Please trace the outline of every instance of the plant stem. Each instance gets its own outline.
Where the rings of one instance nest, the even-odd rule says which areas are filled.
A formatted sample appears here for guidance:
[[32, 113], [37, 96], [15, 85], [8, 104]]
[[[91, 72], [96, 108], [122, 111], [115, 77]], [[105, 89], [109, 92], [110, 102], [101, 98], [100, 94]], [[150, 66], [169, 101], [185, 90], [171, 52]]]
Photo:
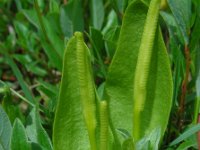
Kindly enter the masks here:
[[182, 83], [182, 90], [181, 94], [180, 101], [178, 116], [179, 117], [178, 122], [179, 130], [181, 130], [183, 126], [184, 120], [184, 112], [185, 106], [184, 108], [185, 103], [185, 99], [187, 91], [187, 87], [189, 74], [190, 70], [190, 53], [188, 45], [185, 45], [185, 50], [184, 48], [186, 62], [186, 66], [185, 77]]

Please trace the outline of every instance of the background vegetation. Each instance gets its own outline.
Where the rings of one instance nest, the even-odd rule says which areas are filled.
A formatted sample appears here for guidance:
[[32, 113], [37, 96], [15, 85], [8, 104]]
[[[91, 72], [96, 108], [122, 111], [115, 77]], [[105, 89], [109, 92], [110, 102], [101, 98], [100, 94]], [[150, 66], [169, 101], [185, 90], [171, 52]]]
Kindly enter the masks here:
[[[8, 116], [12, 126], [15, 119], [19, 118], [20, 122], [27, 126], [27, 136], [35, 143], [41, 143], [40, 135], [31, 136], [32, 131], [42, 131], [44, 137], [49, 136], [47, 143], [51, 141], [52, 133], [52, 128], [57, 100], [62, 68], [63, 53], [66, 44], [75, 31], [79, 31], [84, 32], [84, 37], [92, 55], [92, 64], [95, 80], [99, 95], [101, 95], [104, 87], [104, 82], [107, 76], [107, 71], [115, 51], [120, 31], [123, 16], [128, 4], [128, 0], [39, 0], [0, 0], [0, 76], [1, 80], [0, 85], [0, 102]], [[198, 144], [197, 139], [197, 132], [200, 128], [197, 122], [199, 116], [200, 94], [200, 0], [168, 0], [168, 5], [164, 10], [160, 12], [159, 22], [161, 25], [163, 35], [168, 52], [170, 60], [173, 79], [173, 104], [167, 130], [165, 136], [161, 145], [161, 149], [197, 149]], [[0, 131], [6, 126], [1, 123], [4, 118], [0, 116]], [[38, 123], [34, 126], [30, 125], [30, 118]], [[0, 141], [4, 139], [4, 135], [0, 133]], [[35, 105], [38, 109], [30, 109]], [[45, 146], [45, 142], [41, 144]]]

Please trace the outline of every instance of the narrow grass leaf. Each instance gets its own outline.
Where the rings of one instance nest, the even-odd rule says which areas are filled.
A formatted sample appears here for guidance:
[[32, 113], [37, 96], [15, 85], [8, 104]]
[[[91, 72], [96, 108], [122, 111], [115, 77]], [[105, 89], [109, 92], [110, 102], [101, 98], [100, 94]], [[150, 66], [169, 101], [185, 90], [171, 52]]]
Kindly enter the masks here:
[[6, 58], [7, 62], [10, 66], [18, 81], [24, 93], [26, 98], [33, 104], [35, 104], [35, 102], [32, 94], [29, 88], [28, 87], [27, 83], [24, 81], [24, 78], [18, 67], [14, 61], [11, 57], [7, 55]]
[[175, 150], [188, 150], [189, 148], [193, 148], [197, 146], [197, 142], [193, 140], [189, 140], [187, 141], [186, 141], [179, 145], [179, 147]]
[[198, 125], [195, 125], [191, 127], [188, 129], [177, 138], [173, 141], [170, 143], [170, 147], [171, 146], [175, 145], [185, 140], [191, 136], [193, 135], [200, 130], [200, 124], [196, 124]]

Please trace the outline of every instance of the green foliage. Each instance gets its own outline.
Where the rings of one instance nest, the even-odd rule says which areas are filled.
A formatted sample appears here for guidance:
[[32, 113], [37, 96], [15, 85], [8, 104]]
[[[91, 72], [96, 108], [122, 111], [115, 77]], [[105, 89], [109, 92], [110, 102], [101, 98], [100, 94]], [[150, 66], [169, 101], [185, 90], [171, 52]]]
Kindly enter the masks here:
[[[89, 149], [89, 138], [93, 138], [91, 142], [91, 149], [95, 147], [95, 131], [96, 125], [95, 114], [94, 93], [93, 84], [91, 76], [91, 72], [89, 69], [89, 52], [87, 48], [84, 44], [81, 33], [76, 33], [75, 36], [70, 39], [68, 43], [65, 51], [63, 69], [63, 73], [61, 81], [60, 92], [58, 100], [57, 110], [55, 115], [54, 128], [53, 141], [55, 150], [68, 149]], [[84, 122], [84, 118], [86, 122], [86, 126]], [[87, 127], [89, 132], [87, 132]]]
[[11, 124], [7, 115], [1, 106], [0, 107], [0, 132], [1, 130], [0, 139], [0, 149], [5, 150], [9, 150], [10, 138], [11, 138], [12, 128]]
[[36, 150], [68, 150], [84, 149], [101, 150], [149, 150], [166, 149], [171, 150], [197, 149], [200, 144], [197, 138], [200, 129], [198, 123], [200, 104], [199, 68], [200, 48], [200, 4], [199, 0], [105, 0], [11, 0], [1, 0], [0, 5], [0, 130], [0, 149], [11, 150], [19, 149]]
[[13, 128], [11, 140], [11, 149], [14, 150], [21, 150], [25, 149], [27, 150], [31, 150], [31, 146], [29, 142], [28, 144], [28, 137], [26, 135], [25, 129], [23, 125], [19, 119], [16, 119], [14, 123]]

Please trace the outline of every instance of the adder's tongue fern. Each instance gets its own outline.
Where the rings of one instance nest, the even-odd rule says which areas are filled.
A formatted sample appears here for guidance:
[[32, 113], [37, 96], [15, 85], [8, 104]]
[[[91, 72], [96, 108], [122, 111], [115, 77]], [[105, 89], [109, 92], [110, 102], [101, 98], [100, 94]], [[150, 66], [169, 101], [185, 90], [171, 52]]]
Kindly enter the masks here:
[[105, 101], [100, 101], [100, 150], [108, 150], [108, 140], [109, 142], [108, 135], [108, 129], [109, 125], [108, 121], [109, 123], [108, 116], [108, 105], [107, 101], [103, 100]]
[[77, 55], [76, 53], [77, 61], [77, 65], [78, 75], [80, 94], [83, 111], [83, 113], [87, 128], [89, 136], [91, 146], [91, 150], [96, 150], [96, 133], [95, 135], [96, 127], [96, 118], [95, 114], [96, 110], [95, 103], [95, 96], [92, 78], [92, 75], [88, 72], [92, 72], [88, 69], [91, 69], [88, 55], [88, 51], [85, 45], [82, 33], [76, 31], [75, 36], [77, 39], [77, 45], [76, 43], [77, 49]]
[[[157, 27], [158, 17], [159, 16], [160, 0], [151, 0], [149, 7], [145, 24], [141, 41], [141, 44], [139, 50], [138, 59], [137, 63], [136, 68], [134, 83], [134, 115], [135, 113], [133, 120], [134, 129], [139, 129], [140, 125], [140, 117], [141, 112], [144, 108], [144, 106], [147, 94], [146, 88], [148, 76], [149, 74], [150, 63], [152, 54], [154, 40]], [[133, 132], [134, 138], [137, 139], [139, 138], [138, 132]]]

